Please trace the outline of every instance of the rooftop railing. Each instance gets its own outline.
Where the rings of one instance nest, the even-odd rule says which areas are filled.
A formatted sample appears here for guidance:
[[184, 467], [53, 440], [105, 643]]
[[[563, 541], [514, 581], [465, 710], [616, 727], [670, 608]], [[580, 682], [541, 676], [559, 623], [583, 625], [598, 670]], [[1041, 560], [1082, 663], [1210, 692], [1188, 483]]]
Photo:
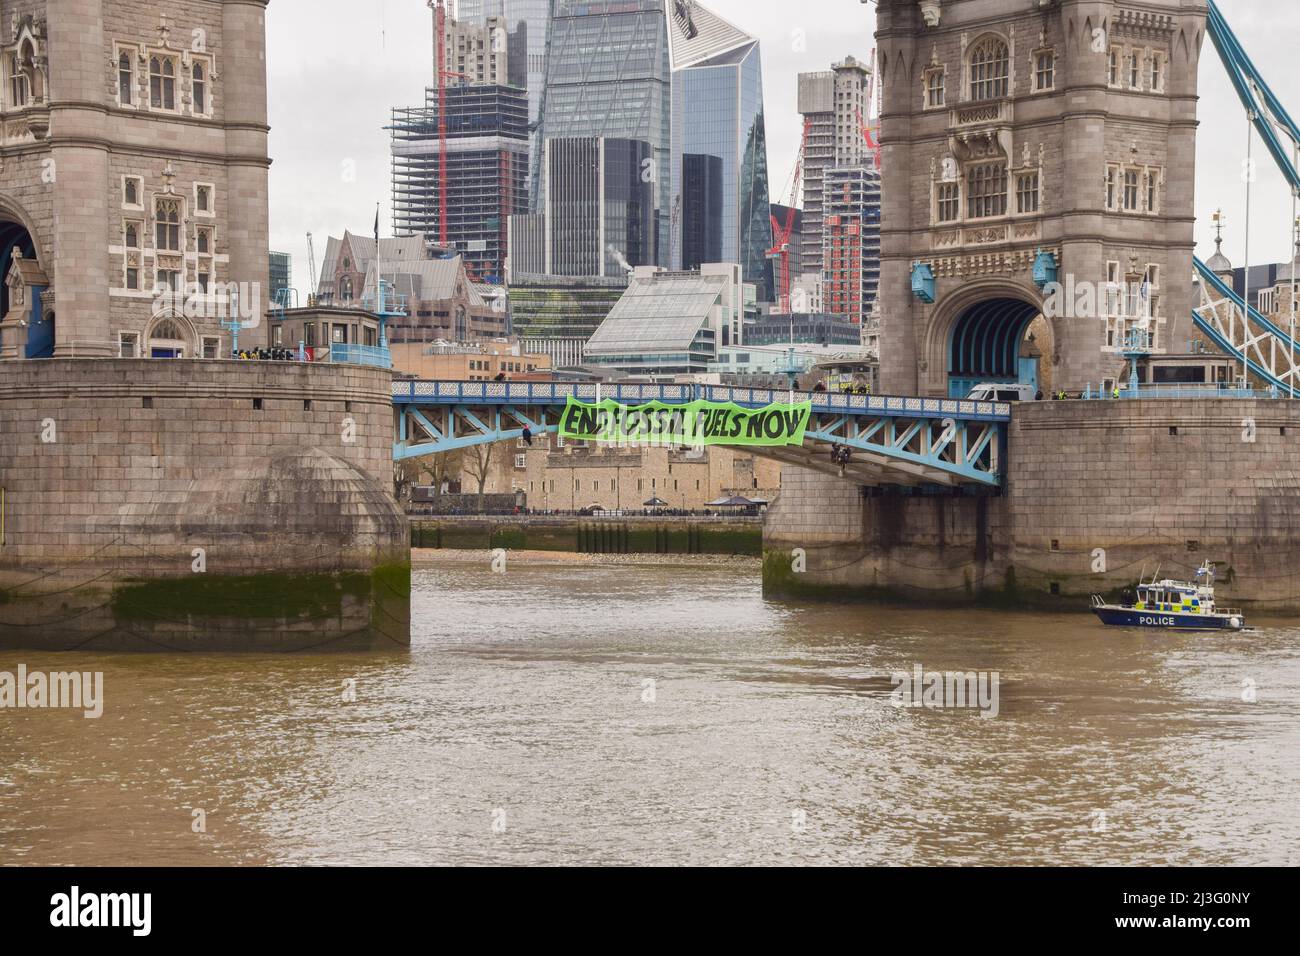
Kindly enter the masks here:
[[392, 367], [391, 351], [385, 347], [338, 343], [333, 343], [330, 349], [330, 361], [334, 363], [355, 364], [388, 369]]

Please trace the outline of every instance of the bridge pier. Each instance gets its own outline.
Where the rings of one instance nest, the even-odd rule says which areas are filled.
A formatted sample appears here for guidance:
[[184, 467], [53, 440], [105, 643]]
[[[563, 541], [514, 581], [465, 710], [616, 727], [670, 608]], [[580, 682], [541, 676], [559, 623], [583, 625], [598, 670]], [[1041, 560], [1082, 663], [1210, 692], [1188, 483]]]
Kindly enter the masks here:
[[270, 651], [406, 647], [409, 643], [409, 530], [392, 493], [391, 373], [376, 369], [299, 363], [176, 360], [54, 359], [4, 363], [0, 398], [0, 647], [107, 650]]
[[1161, 576], [1189, 578], [1205, 559], [1218, 563], [1220, 601], [1276, 612], [1300, 609], [1300, 479], [1300, 405], [1283, 399], [1038, 402], [1017, 405], [1010, 430], [1006, 488], [1001, 495], [872, 488], [802, 469], [786, 469], [781, 496], [768, 512], [764, 530], [764, 590], [769, 596], [879, 599], [934, 604], [997, 604], [1083, 610], [1091, 593], [1112, 593], [1161, 568]]

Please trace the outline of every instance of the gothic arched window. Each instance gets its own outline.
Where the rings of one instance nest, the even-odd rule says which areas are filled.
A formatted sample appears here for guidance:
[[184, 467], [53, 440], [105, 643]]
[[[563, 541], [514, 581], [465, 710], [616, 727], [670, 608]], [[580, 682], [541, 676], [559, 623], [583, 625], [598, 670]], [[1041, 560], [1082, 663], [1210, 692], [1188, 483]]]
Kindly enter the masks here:
[[119, 104], [127, 107], [134, 104], [134, 73], [131, 55], [125, 51], [120, 54], [118, 62], [119, 84]]
[[207, 88], [205, 68], [202, 63], [194, 62], [192, 69], [194, 113], [199, 114], [204, 114], [208, 113], [206, 92]]
[[156, 206], [156, 228], [155, 247], [161, 251], [180, 251], [179, 226], [180, 215], [179, 202], [173, 199], [159, 199]]
[[969, 58], [970, 100], [988, 100], [1007, 96], [1009, 92], [1009, 52], [1007, 44], [999, 37], [990, 35], [982, 38], [973, 46]]
[[172, 320], [165, 319], [158, 322], [155, 326], [151, 334], [151, 339], [170, 341], [184, 341], [185, 337], [182, 332]]
[[152, 108], [171, 110], [175, 110], [175, 63], [174, 58], [154, 55], [150, 60], [150, 99]]

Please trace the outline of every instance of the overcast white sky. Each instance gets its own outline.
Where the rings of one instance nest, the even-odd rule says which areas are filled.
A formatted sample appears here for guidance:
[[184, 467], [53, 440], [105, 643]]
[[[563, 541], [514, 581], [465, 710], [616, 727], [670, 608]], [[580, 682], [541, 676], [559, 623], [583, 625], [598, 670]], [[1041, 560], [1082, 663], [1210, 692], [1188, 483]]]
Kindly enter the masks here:
[[[418, 106], [432, 77], [432, 18], [425, 0], [272, 0], [268, 9], [268, 55], [271, 138], [271, 246], [294, 255], [294, 284], [303, 294], [309, 286], [305, 233], [314, 232], [318, 258], [329, 234], [372, 230], [376, 202], [382, 203], [382, 229], [387, 235], [389, 182], [387, 123], [391, 106]], [[770, 174], [774, 202], [788, 182], [802, 126], [795, 110], [795, 77], [798, 72], [821, 69], [850, 53], [867, 60], [873, 47], [874, 6], [847, 0], [706, 0], [706, 5], [762, 41]], [[1242, 179], [1247, 119], [1208, 40], [1202, 55], [1197, 191], [1197, 252], [1205, 259], [1214, 251], [1208, 216], [1221, 205], [1229, 221], [1225, 251], [1236, 265], [1243, 261], [1245, 189]], [[1300, 116], [1300, 72], [1293, 67], [1300, 28], [1300, 5], [1272, 0], [1220, 0], [1225, 15], [1283, 103]], [[1251, 262], [1287, 259], [1291, 213], [1290, 193], [1256, 138], [1259, 177], [1253, 189]]]

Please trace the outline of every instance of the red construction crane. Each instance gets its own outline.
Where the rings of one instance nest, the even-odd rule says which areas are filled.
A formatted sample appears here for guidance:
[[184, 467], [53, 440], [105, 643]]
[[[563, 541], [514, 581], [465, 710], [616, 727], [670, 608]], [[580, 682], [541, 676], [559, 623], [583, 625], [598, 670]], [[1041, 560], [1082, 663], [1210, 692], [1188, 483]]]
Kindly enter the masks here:
[[[881, 170], [881, 148], [878, 142], [872, 134], [869, 126], [863, 115], [862, 110], [857, 110], [856, 114], [861, 131], [877, 171]], [[874, 48], [871, 54], [866, 98], [869, 112], [877, 94], [876, 75], [876, 52]]]
[[868, 125], [864, 119], [859, 109], [857, 116], [862, 135], [868, 147], [867, 152], [872, 157], [875, 167], [879, 171], [881, 168], [881, 148], [878, 142], [874, 138]]
[[795, 204], [798, 200], [806, 148], [812, 123], [811, 119], [805, 119], [801, 140], [791, 178], [791, 184], [788, 194], [790, 198], [785, 223], [780, 222], [774, 213], [770, 215], [773, 233], [773, 247], [766, 252], [767, 258], [777, 260], [778, 312], [789, 314], [791, 310], [790, 289], [789, 244], [794, 225], [796, 211]]

